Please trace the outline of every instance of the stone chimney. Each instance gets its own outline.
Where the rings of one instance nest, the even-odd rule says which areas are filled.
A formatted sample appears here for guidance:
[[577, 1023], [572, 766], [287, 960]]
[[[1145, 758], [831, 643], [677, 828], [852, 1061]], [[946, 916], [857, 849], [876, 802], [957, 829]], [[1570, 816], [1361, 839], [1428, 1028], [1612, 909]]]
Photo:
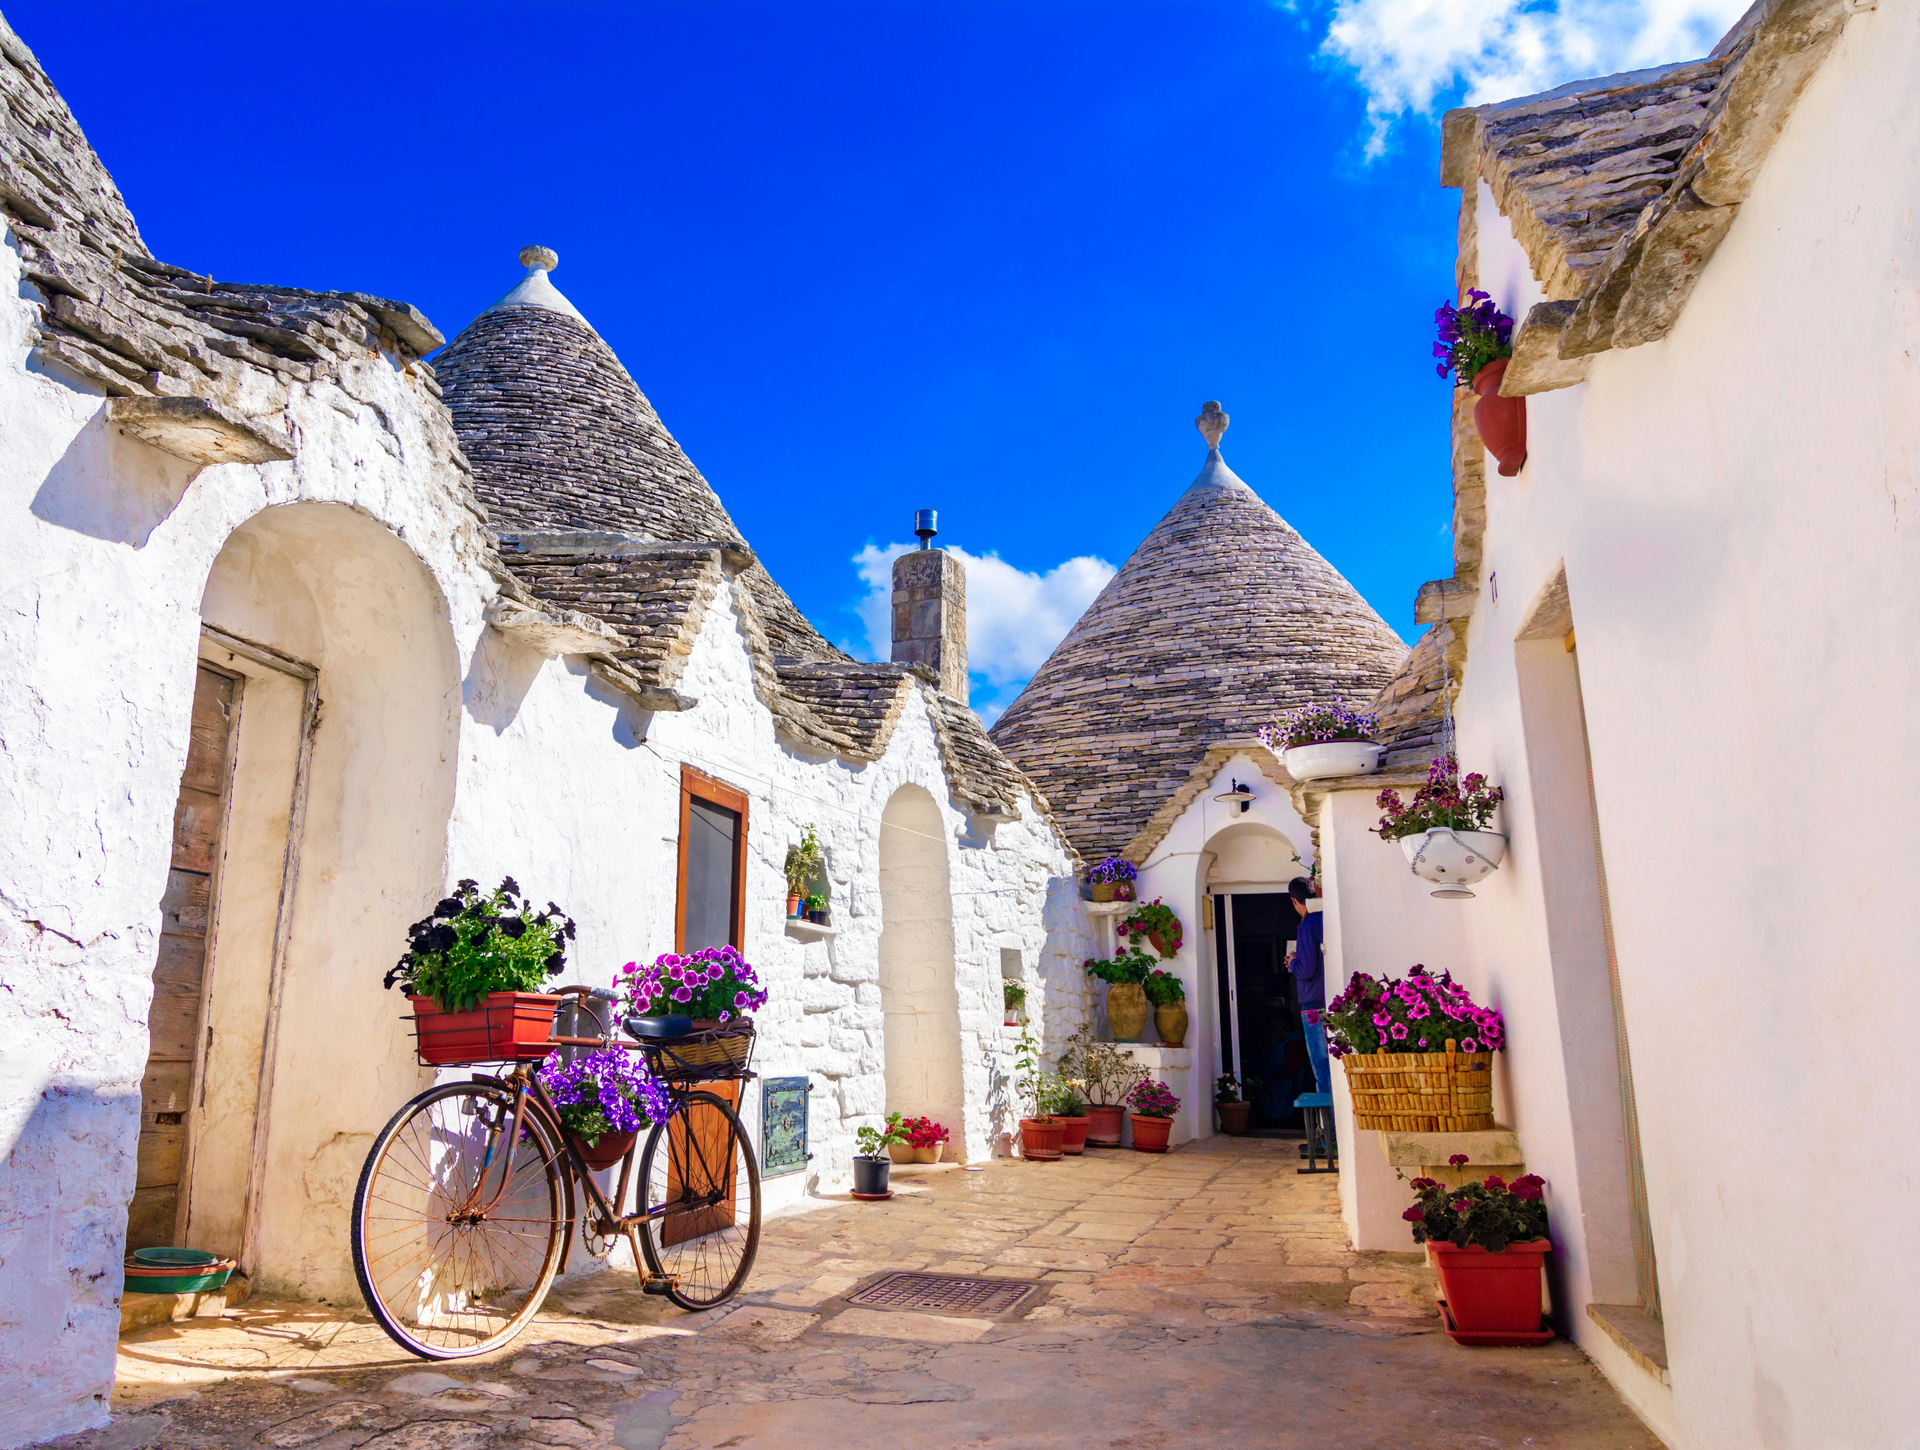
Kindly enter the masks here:
[[916, 511], [916, 529], [921, 548], [895, 559], [892, 580], [892, 660], [897, 663], [927, 665], [937, 673], [941, 691], [964, 705], [969, 699], [965, 580], [963, 564], [945, 551], [931, 546], [937, 530], [935, 510]]

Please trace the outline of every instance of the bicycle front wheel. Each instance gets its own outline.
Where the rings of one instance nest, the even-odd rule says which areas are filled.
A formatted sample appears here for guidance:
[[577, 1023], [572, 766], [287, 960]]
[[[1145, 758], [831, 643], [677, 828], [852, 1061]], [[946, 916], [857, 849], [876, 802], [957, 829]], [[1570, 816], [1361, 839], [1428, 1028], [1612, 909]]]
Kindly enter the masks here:
[[757, 1253], [761, 1215], [760, 1174], [755, 1156], [734, 1107], [712, 1092], [687, 1092], [672, 1119], [652, 1127], [641, 1162], [638, 1209], [646, 1216], [637, 1235], [649, 1272], [665, 1281], [667, 1297], [686, 1310], [698, 1311], [733, 1298], [745, 1282]]
[[511, 1340], [536, 1313], [556, 1273], [567, 1232], [565, 1159], [551, 1127], [525, 1100], [516, 1124], [514, 1091], [500, 1084], [472, 1081], [434, 1087], [402, 1108], [376, 1139], [356, 1188], [351, 1243], [356, 1272], [366, 1302], [387, 1333], [402, 1347], [425, 1359], [457, 1359], [485, 1353]]

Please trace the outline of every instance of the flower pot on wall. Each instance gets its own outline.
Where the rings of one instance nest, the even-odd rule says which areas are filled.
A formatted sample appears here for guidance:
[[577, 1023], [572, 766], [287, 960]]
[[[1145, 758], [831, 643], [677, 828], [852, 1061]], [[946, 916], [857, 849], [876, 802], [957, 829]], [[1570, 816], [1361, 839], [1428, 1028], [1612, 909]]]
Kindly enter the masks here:
[[1024, 1117], [1020, 1123], [1022, 1156], [1033, 1161], [1055, 1161], [1063, 1156], [1064, 1124], [1059, 1118], [1038, 1119]]
[[1497, 1254], [1475, 1244], [1460, 1249], [1449, 1243], [1429, 1241], [1428, 1246], [1450, 1314], [1458, 1331], [1484, 1333], [1527, 1333], [1541, 1330], [1541, 1286], [1544, 1255], [1552, 1248], [1549, 1240], [1511, 1244]]
[[1508, 838], [1499, 833], [1439, 827], [1400, 838], [1400, 846], [1414, 874], [1443, 888], [1433, 895], [1457, 898], [1472, 897], [1470, 887], [1497, 869], [1504, 856]]
[[1069, 1156], [1083, 1156], [1088, 1139], [1088, 1131], [1091, 1121], [1089, 1116], [1070, 1117], [1062, 1115], [1058, 1120], [1063, 1127], [1062, 1152]]
[[1182, 1047], [1189, 1027], [1189, 1013], [1182, 1002], [1155, 1006], [1154, 1013], [1155, 1026], [1162, 1043], [1170, 1047]]
[[1215, 1107], [1221, 1130], [1225, 1134], [1237, 1136], [1246, 1135], [1249, 1130], [1251, 1104], [1245, 1101], [1216, 1103]]
[[1471, 386], [1477, 397], [1474, 409], [1475, 426], [1486, 449], [1498, 460], [1498, 474], [1511, 478], [1520, 471], [1527, 459], [1525, 397], [1502, 397], [1499, 390], [1510, 359], [1500, 359], [1483, 366], [1474, 376]]
[[1088, 1125], [1085, 1142], [1093, 1146], [1116, 1147], [1120, 1144], [1126, 1109], [1121, 1105], [1089, 1104], [1088, 1109]]
[[1115, 1041], [1140, 1041], [1147, 1020], [1149, 1004], [1143, 988], [1138, 983], [1111, 983], [1108, 988], [1106, 999], [1106, 1016]]
[[1132, 1114], [1133, 1147], [1139, 1152], [1162, 1153], [1168, 1151], [1170, 1132], [1174, 1122], [1173, 1118], [1147, 1117], [1137, 1114]]
[[1289, 774], [1297, 781], [1336, 778], [1371, 772], [1378, 768], [1383, 747], [1368, 741], [1342, 740], [1287, 747], [1284, 753], [1284, 764]]

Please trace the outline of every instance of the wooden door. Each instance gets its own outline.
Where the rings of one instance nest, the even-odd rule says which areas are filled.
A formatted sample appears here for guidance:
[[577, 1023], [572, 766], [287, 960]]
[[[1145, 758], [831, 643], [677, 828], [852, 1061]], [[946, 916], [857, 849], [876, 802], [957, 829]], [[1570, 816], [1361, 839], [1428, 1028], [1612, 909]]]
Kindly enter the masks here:
[[162, 906], [163, 921], [150, 1018], [150, 1054], [142, 1086], [142, 1113], [135, 1193], [129, 1207], [127, 1249], [174, 1244], [184, 1186], [189, 1112], [193, 1105], [215, 881], [225, 814], [228, 756], [239, 681], [204, 665], [198, 671], [192, 713], [190, 746], [175, 813], [170, 874]]
[[[669, 1199], [677, 1199], [687, 1186], [685, 1178], [692, 1177], [691, 1190], [699, 1195], [711, 1191], [714, 1173], [725, 1173], [726, 1199], [706, 1210], [669, 1216], [661, 1226], [661, 1241], [668, 1246], [700, 1237], [735, 1223], [738, 1164], [730, 1128], [724, 1116], [710, 1106], [691, 1104], [669, 1125]], [[702, 1089], [728, 1103], [738, 1113], [742, 1084], [737, 1081], [718, 1081], [701, 1084]]]

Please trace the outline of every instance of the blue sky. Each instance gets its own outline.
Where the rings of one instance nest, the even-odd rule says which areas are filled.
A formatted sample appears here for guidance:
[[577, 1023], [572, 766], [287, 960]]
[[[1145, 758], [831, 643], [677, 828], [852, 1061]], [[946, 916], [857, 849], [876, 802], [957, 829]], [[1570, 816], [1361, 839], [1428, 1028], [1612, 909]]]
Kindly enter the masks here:
[[943, 539], [975, 556], [976, 704], [995, 715], [1101, 580], [1174, 502], [1205, 457], [1191, 420], [1210, 397], [1232, 414], [1227, 460], [1411, 639], [1416, 586], [1450, 572], [1447, 395], [1428, 358], [1433, 307], [1450, 291], [1457, 194], [1439, 188], [1433, 112], [1464, 94], [1512, 94], [1627, 65], [1704, 53], [1734, 0], [1361, 0], [1282, 7], [1256, 0], [1008, 4], [931, 1], [586, 5], [116, 4], [13, 0], [4, 12], [61, 86], [160, 258], [228, 279], [368, 291], [412, 300], [450, 336], [518, 279], [517, 249], [539, 241], [561, 254], [554, 280], [613, 346], [779, 579], [828, 638], [867, 651], [870, 584], [922, 505], [940, 509]]

